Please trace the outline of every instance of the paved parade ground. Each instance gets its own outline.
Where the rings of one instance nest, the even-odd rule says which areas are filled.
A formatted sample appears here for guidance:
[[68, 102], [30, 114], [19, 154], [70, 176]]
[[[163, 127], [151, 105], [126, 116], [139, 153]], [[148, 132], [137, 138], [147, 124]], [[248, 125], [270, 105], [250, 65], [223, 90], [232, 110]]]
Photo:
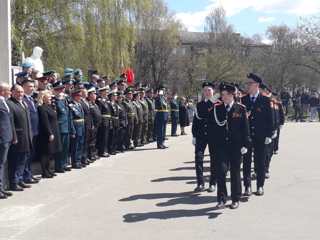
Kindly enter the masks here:
[[242, 202], [238, 210], [216, 210], [216, 193], [193, 194], [195, 185], [194, 156], [190, 135], [171, 139], [166, 143], [171, 147], [166, 150], [156, 150], [152, 144], [141, 149], [98, 161], [83, 170], [74, 170], [70, 173], [64, 174], [51, 180], [45, 180], [22, 193], [17, 193], [8, 200], [0, 201], [0, 240], [7, 240], [137, 240], [161, 240], [181, 239], [185, 240], [220, 239], [247, 239], [289, 240], [298, 239], [307, 240], [320, 238], [319, 226], [320, 206], [320, 147], [319, 142], [320, 124], [316, 123], [295, 124], [289, 123], [283, 129], [279, 156], [275, 156], [272, 163], [271, 179], [266, 182], [264, 197], [253, 196], [248, 202]]

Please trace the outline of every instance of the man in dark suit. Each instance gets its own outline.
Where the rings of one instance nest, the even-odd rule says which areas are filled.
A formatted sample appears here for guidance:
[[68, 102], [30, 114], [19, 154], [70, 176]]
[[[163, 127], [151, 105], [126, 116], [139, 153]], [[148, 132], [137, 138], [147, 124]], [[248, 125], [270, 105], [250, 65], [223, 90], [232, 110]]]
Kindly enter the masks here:
[[32, 145], [34, 146], [27, 161], [24, 171], [24, 176], [23, 174], [24, 181], [25, 183], [32, 184], [38, 183], [39, 181], [34, 178], [32, 174], [31, 166], [32, 162], [37, 159], [37, 141], [39, 133], [39, 116], [36, 102], [32, 96], [34, 92], [35, 88], [34, 87], [34, 81], [30, 79], [27, 79], [22, 82], [22, 86], [25, 94], [23, 99], [27, 106], [29, 111], [30, 119], [32, 134]]
[[247, 88], [248, 86], [248, 94], [242, 98], [242, 102], [246, 107], [249, 120], [252, 144], [244, 158], [243, 169], [245, 192], [244, 196], [250, 196], [252, 191], [251, 190], [251, 168], [252, 158], [254, 158], [254, 163], [257, 176], [257, 195], [261, 197], [264, 193], [265, 171], [265, 164], [267, 144], [268, 145], [272, 143], [273, 127], [273, 116], [271, 107], [270, 98], [263, 96], [260, 92], [259, 87], [263, 82], [261, 78], [256, 75], [252, 73], [248, 75]]
[[197, 180], [197, 187], [195, 188], [195, 192], [200, 192], [204, 191], [203, 163], [204, 155], [205, 150], [207, 146], [209, 147], [210, 161], [210, 170], [211, 174], [208, 192], [214, 192], [216, 183], [215, 169], [215, 165], [213, 151], [213, 143], [208, 139], [215, 135], [214, 134], [211, 121], [209, 121], [209, 114], [213, 109], [214, 104], [218, 102], [213, 99], [214, 93], [214, 83], [206, 82], [202, 84], [204, 99], [197, 104], [194, 115], [192, 128], [193, 142], [195, 146], [195, 164]]
[[16, 191], [23, 191], [23, 188], [30, 188], [30, 185], [27, 185], [23, 180], [23, 175], [25, 167], [29, 157], [32, 150], [32, 131], [30, 121], [29, 111], [27, 106], [23, 100], [24, 94], [24, 89], [19, 85], [14, 85], [11, 90], [12, 90], [12, 96], [7, 102], [13, 119], [14, 137], [14, 141], [9, 150], [9, 170], [10, 186], [11, 190]]
[[171, 136], [178, 136], [177, 133], [177, 128], [179, 120], [179, 105], [177, 99], [177, 95], [175, 94], [173, 94], [171, 101], [170, 99], [170, 103], [171, 121], [172, 126], [171, 129]]
[[11, 96], [9, 95], [11, 94], [9, 85], [8, 85], [4, 83], [0, 83], [0, 199], [4, 199], [12, 195], [10, 192], [5, 191], [4, 185], [5, 169], [8, 153], [9, 148], [13, 140], [13, 133], [12, 120], [10, 116], [10, 111], [9, 107], [6, 102], [7, 98]]
[[239, 203], [242, 192], [241, 187], [240, 167], [242, 154], [246, 154], [250, 143], [249, 124], [245, 107], [235, 101], [235, 94], [236, 88], [230, 84], [221, 84], [220, 88], [222, 103], [218, 103], [214, 105], [214, 110], [209, 113], [210, 119], [214, 119], [216, 126], [213, 138], [211, 137], [209, 141], [213, 140], [213, 143], [215, 148], [214, 153], [216, 159], [217, 171], [216, 169], [218, 186], [217, 191], [218, 203], [217, 208], [224, 208], [228, 197], [226, 182], [226, 174], [230, 166], [231, 184], [231, 196], [232, 200], [231, 209], [235, 209], [239, 207]]

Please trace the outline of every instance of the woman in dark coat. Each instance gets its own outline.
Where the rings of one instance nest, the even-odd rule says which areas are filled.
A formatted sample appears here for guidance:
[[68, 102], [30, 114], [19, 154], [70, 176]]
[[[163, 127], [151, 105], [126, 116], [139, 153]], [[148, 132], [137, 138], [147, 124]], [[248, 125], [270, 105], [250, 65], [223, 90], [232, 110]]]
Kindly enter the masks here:
[[186, 103], [186, 100], [183, 96], [180, 101], [179, 108], [179, 122], [181, 131], [181, 135], [186, 135], [185, 131], [185, 127], [189, 126], [190, 124], [188, 111]]
[[50, 168], [50, 160], [55, 157], [58, 153], [62, 151], [61, 141], [57, 117], [57, 113], [55, 109], [52, 104], [51, 97], [51, 91], [44, 91], [39, 93], [39, 123], [40, 127], [39, 131], [39, 151], [42, 170], [42, 178], [51, 178], [56, 175]]

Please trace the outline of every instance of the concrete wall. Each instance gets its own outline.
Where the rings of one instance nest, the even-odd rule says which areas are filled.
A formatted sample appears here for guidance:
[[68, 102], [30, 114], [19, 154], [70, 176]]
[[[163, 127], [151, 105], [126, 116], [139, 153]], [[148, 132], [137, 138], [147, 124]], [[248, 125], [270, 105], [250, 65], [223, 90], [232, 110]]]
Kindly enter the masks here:
[[0, 81], [3, 82], [11, 83], [11, 25], [10, 4], [10, 0], [0, 0]]

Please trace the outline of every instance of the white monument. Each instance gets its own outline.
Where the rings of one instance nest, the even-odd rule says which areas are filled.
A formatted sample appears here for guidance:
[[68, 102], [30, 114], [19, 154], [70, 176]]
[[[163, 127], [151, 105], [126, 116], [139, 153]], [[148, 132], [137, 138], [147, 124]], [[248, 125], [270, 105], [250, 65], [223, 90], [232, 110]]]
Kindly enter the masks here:
[[0, 59], [0, 81], [3, 82], [11, 83], [12, 76], [11, 75], [11, 19], [10, 4], [10, 0], [0, 0], [0, 54], [1, 52]]
[[41, 47], [37, 46], [33, 49], [33, 51], [32, 55], [24, 60], [24, 62], [27, 62], [32, 63], [34, 69], [38, 71], [41, 77], [44, 71], [44, 67], [43, 63], [41, 59], [43, 51], [43, 49]]

